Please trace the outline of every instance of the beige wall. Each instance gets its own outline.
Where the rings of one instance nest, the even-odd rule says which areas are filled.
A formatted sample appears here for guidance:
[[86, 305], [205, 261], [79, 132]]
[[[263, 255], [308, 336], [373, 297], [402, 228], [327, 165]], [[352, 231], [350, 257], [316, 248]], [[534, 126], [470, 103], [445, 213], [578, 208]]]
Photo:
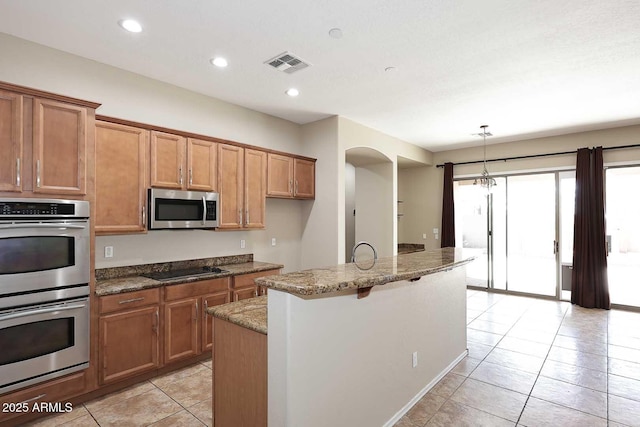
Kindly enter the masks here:
[[[413, 200], [412, 204], [403, 207], [405, 213], [402, 239], [408, 242], [419, 243], [424, 242], [427, 248], [439, 247], [440, 241], [434, 239], [432, 228], [440, 228], [443, 178], [443, 169], [434, 167], [447, 161], [456, 162], [482, 160], [482, 145], [481, 140], [477, 147], [435, 153], [433, 157], [434, 166], [400, 171], [404, 198]], [[487, 159], [577, 150], [577, 148], [599, 146], [608, 147], [635, 144], [639, 143], [640, 126], [629, 126], [602, 130], [576, 133], [552, 137], [492, 145], [487, 145]], [[571, 169], [575, 168], [575, 153], [567, 155], [502, 162], [489, 162], [486, 167], [492, 174]], [[640, 149], [604, 151], [604, 165], [640, 164]], [[482, 164], [455, 166], [454, 177], [470, 177], [479, 175], [482, 169]], [[427, 233], [427, 240], [422, 240], [422, 233]]]
[[[29, 87], [102, 103], [97, 114], [115, 117], [222, 138], [303, 155], [307, 154], [301, 142], [301, 127], [293, 123], [189, 91], [116, 68], [6, 35], [0, 33], [0, 55], [2, 62], [0, 69], [0, 80]], [[260, 231], [246, 231], [213, 232], [196, 230], [152, 231], [145, 235], [97, 237], [96, 267], [103, 267], [253, 252], [257, 260], [283, 263], [287, 271], [300, 269], [302, 247], [302, 210], [307, 202], [268, 199], [266, 213], [267, 229]], [[106, 244], [114, 247], [114, 257], [105, 260], [103, 248]], [[246, 239], [246, 249], [240, 249], [240, 239]], [[271, 237], [277, 237], [276, 247], [270, 245]]]
[[[393, 172], [394, 168], [391, 162], [387, 162], [355, 168], [355, 187], [356, 193], [355, 200], [356, 204], [355, 233], [355, 242], [365, 241], [373, 245], [379, 257], [393, 256], [397, 251], [397, 247], [394, 241], [394, 208], [395, 201], [393, 187]], [[363, 252], [358, 248], [358, 256], [371, 257], [370, 249], [364, 248]]]

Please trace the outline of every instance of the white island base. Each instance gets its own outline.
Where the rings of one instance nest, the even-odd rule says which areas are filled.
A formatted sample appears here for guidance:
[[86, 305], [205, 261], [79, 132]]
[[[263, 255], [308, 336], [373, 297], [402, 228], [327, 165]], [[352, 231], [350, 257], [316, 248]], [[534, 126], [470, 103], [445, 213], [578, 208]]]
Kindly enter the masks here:
[[[417, 281], [400, 281], [373, 287], [369, 296], [358, 300], [357, 290], [307, 296], [299, 296], [269, 288], [268, 304], [268, 425], [274, 427], [392, 426], [425, 394], [466, 355], [466, 265], [449, 270], [423, 276]], [[413, 353], [417, 351], [417, 366], [413, 367]]]

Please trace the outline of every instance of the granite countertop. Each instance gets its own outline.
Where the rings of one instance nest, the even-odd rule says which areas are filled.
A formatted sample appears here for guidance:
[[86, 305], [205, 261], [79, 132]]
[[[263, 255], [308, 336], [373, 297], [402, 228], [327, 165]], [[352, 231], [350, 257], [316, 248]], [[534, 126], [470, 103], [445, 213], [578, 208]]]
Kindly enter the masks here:
[[302, 296], [337, 292], [343, 290], [365, 288], [381, 285], [392, 282], [417, 278], [442, 271], [446, 271], [468, 263], [475, 259], [475, 255], [467, 250], [456, 248], [443, 248], [434, 250], [417, 252], [379, 259], [374, 262], [369, 260], [323, 268], [313, 269], [289, 273], [281, 275], [268, 276], [256, 279], [256, 284], [281, 291]]
[[267, 296], [261, 296], [208, 308], [207, 313], [213, 316], [237, 325], [244, 327], [262, 334], [267, 335]]
[[[100, 274], [96, 272], [97, 280], [95, 292], [97, 296], [103, 296], [135, 291], [211, 279], [221, 278], [283, 268], [284, 265], [261, 262], [238, 258], [230, 261], [246, 261], [227, 264], [214, 263], [210, 261], [206, 264], [201, 260], [195, 260], [191, 262], [183, 261], [173, 263], [151, 264], [121, 268], [105, 269]], [[227, 271], [220, 273], [215, 273], [160, 281], [144, 277], [140, 275], [152, 271], [164, 271], [182, 268], [186, 266], [203, 266], [201, 265], [213, 265]], [[222, 262], [230, 260], [223, 259]], [[119, 276], [127, 273], [131, 274]], [[115, 272], [111, 271], [119, 269]]]

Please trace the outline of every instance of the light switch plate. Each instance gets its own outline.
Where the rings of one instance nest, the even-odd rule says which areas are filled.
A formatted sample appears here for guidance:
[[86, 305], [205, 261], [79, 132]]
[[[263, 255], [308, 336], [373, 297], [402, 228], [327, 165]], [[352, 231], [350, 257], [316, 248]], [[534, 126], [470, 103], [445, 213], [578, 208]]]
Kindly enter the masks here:
[[104, 249], [104, 257], [107, 258], [112, 258], [113, 256], [113, 246], [105, 246]]
[[240, 242], [240, 248], [243, 249], [246, 247], [246, 241], [243, 239], [241, 239]]
[[276, 239], [275, 237], [271, 239], [271, 246], [276, 246]]

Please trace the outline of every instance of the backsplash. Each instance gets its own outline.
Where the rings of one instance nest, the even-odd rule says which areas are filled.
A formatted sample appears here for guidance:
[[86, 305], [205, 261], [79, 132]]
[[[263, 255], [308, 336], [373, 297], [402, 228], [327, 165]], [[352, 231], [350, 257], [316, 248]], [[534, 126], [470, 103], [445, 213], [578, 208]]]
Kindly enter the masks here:
[[223, 265], [235, 264], [253, 262], [253, 254], [236, 255], [226, 256], [188, 260], [137, 265], [96, 269], [96, 280], [104, 280], [130, 276], [138, 276], [142, 274], [201, 267], [209, 266], [212, 267]]

